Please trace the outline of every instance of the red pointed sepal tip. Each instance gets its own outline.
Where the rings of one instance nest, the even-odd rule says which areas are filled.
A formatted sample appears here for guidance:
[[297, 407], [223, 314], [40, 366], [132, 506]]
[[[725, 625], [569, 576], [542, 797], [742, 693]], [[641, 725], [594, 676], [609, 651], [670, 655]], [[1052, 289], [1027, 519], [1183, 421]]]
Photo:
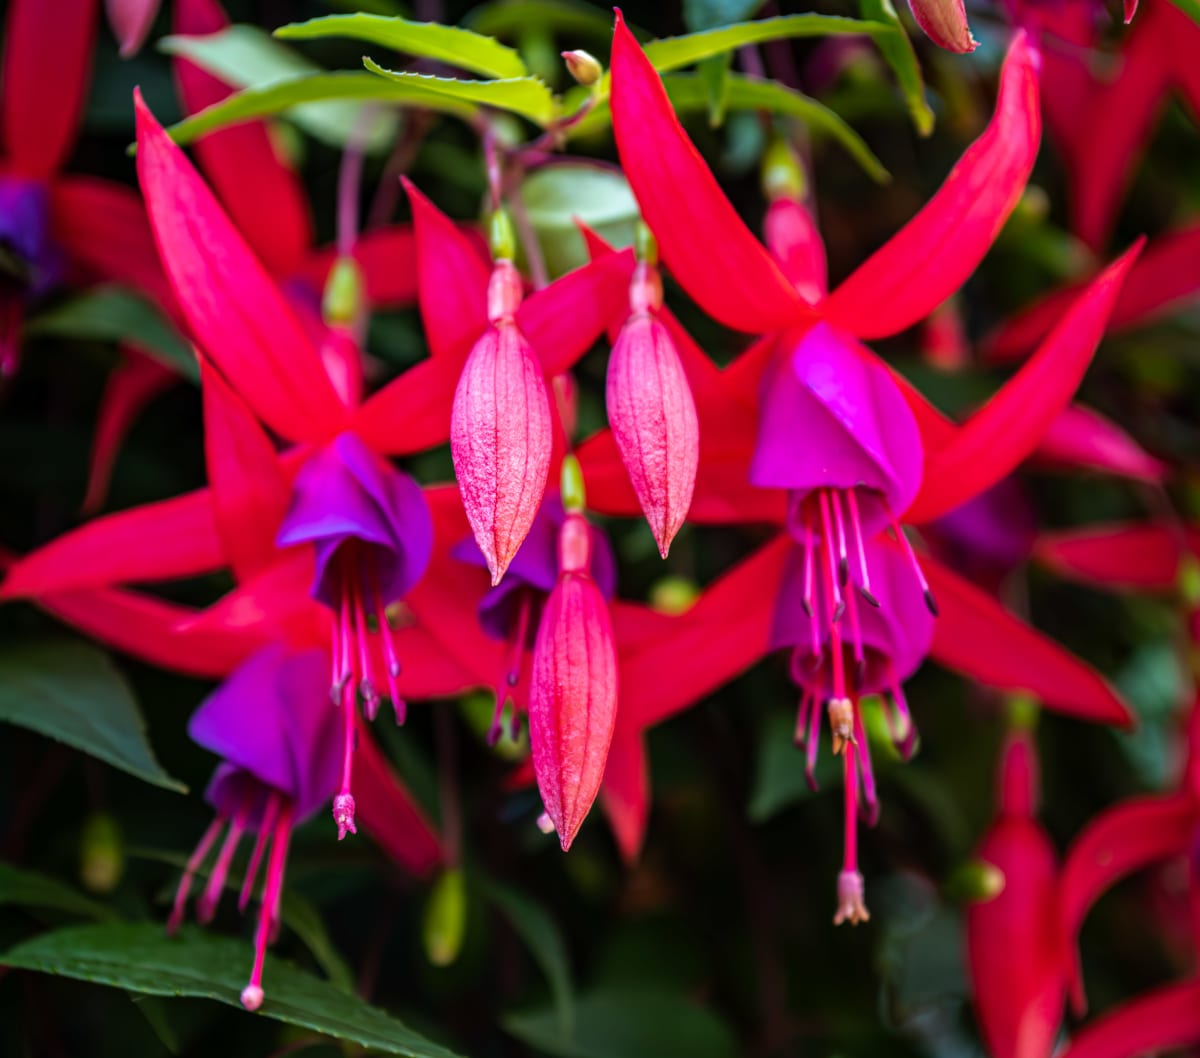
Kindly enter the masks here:
[[694, 399], [678, 352], [665, 326], [646, 311], [635, 313], [623, 327], [613, 347], [608, 369], [606, 398], [609, 420], [624, 464], [663, 558], [687, 515], [691, 503], [699, 459], [699, 427]]
[[615, 640], [607, 602], [587, 571], [588, 527], [581, 515], [571, 514], [560, 533], [561, 572], [546, 604], [534, 649], [529, 712], [529, 730], [535, 774], [546, 812], [553, 824], [564, 852], [569, 848], [595, 800], [604, 775], [616, 718], [618, 673]]
[[531, 528], [544, 492], [553, 444], [553, 426], [547, 386], [538, 358], [513, 317], [519, 300], [519, 281], [510, 262], [498, 262], [488, 293], [490, 325], [474, 346], [466, 362], [455, 393], [451, 421], [451, 450], [465, 512], [492, 576], [492, 584], [497, 585]]

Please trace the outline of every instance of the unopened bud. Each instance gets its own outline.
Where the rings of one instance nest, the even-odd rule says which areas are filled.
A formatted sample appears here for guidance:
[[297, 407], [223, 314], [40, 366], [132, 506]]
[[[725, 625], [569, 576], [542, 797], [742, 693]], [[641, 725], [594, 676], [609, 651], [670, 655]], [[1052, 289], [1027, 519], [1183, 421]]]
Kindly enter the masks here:
[[698, 586], [693, 582], [685, 578], [676, 576], [667, 576], [656, 581], [650, 588], [649, 601], [651, 608], [663, 613], [674, 616], [684, 613], [694, 605], [700, 594]]
[[494, 260], [513, 260], [516, 255], [516, 239], [511, 219], [505, 209], [497, 209], [492, 213], [489, 223], [489, 249]]
[[94, 892], [107, 893], [115, 889], [121, 878], [124, 866], [124, 852], [122, 836], [116, 819], [107, 813], [96, 813], [85, 822], [81, 837], [81, 856], [80, 875], [83, 885]]
[[323, 321], [328, 325], [352, 326], [360, 319], [365, 309], [364, 283], [360, 267], [351, 256], [338, 256], [335, 261], [326, 279], [322, 302]]
[[563, 459], [560, 477], [560, 488], [564, 509], [569, 513], [575, 513], [582, 512], [586, 506], [586, 497], [585, 484], [582, 469], [576, 456], [568, 453]]
[[920, 27], [933, 42], [944, 49], [962, 54], [974, 51], [979, 45], [971, 33], [967, 20], [964, 0], [908, 0], [911, 10]]
[[425, 909], [422, 933], [425, 950], [429, 962], [438, 967], [446, 967], [455, 962], [462, 948], [467, 916], [465, 879], [461, 868], [449, 868], [435, 882]]
[[600, 80], [604, 72], [603, 68], [599, 61], [589, 53], [580, 49], [565, 51], [561, 53], [563, 59], [572, 78], [578, 83], [585, 86], [591, 86]]
[[799, 201], [804, 198], [806, 191], [806, 182], [801, 162], [792, 149], [784, 139], [777, 137], [771, 140], [763, 154], [762, 167], [762, 186], [764, 195], [770, 203], [783, 198]]
[[978, 903], [993, 900], [1003, 891], [1005, 884], [1005, 877], [1003, 872], [993, 864], [982, 859], [973, 859], [957, 867], [945, 884], [945, 893], [950, 899], [963, 903]]

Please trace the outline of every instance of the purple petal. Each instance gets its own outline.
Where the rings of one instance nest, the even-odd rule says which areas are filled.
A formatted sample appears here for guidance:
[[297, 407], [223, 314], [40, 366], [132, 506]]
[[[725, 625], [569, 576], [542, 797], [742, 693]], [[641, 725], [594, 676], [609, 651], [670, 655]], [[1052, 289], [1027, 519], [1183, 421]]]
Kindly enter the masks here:
[[49, 188], [45, 183], [8, 176], [0, 176], [0, 265], [20, 286], [34, 296], [44, 294], [61, 279], [64, 263], [62, 254], [50, 237]]
[[923, 456], [919, 433], [911, 411], [886, 369], [849, 337], [822, 322], [805, 332], [780, 364], [764, 378], [758, 438], [750, 473], [751, 482], [762, 487], [787, 487], [802, 494], [816, 488], [850, 489], [860, 485], [865, 500], [874, 492], [880, 502], [864, 502], [864, 530], [869, 536], [887, 524], [885, 507], [898, 515], [908, 507], [920, 486]]
[[937, 552], [955, 569], [976, 582], [993, 580], [1006, 575], [1029, 558], [1037, 536], [1037, 519], [1033, 506], [1017, 478], [1011, 476], [925, 527], [924, 532], [936, 546]]
[[400, 598], [421, 578], [432, 551], [433, 524], [421, 488], [409, 477], [379, 458], [355, 434], [341, 434], [306, 463], [295, 480], [291, 507], [280, 528], [276, 542], [282, 547], [310, 542], [316, 544], [316, 570], [311, 595], [331, 607], [337, 607], [339, 580], [333, 559], [342, 545], [353, 540], [371, 546], [372, 574], [385, 605]]

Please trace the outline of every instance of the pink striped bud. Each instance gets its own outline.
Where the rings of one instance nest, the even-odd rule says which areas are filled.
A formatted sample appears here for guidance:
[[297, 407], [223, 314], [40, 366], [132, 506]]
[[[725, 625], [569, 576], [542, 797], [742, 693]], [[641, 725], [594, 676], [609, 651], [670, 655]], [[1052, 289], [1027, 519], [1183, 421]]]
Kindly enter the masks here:
[[546, 384], [538, 358], [512, 318], [520, 301], [520, 279], [510, 261], [498, 261], [488, 291], [488, 312], [492, 325], [476, 343], [467, 359], [456, 390], [451, 419], [451, 450], [466, 515], [496, 585], [528, 534], [543, 497], [553, 442], [552, 418]]
[[668, 331], [650, 312], [662, 301], [656, 270], [639, 264], [631, 293], [632, 313], [614, 343], [607, 373], [607, 411], [615, 440], [641, 506], [664, 559], [690, 508], [699, 458], [699, 429], [695, 405], [682, 363]]
[[967, 21], [964, 0], [908, 0], [911, 10], [920, 27], [933, 42], [944, 49], [958, 53], [968, 53], [974, 51], [978, 45], [971, 32]]
[[603, 777], [616, 716], [617, 696], [617, 654], [607, 602], [589, 573], [589, 529], [581, 514], [568, 514], [559, 535], [560, 574], [546, 603], [534, 649], [529, 706], [529, 730], [534, 768], [545, 809], [556, 830], [564, 851], [568, 849], [597, 795]]

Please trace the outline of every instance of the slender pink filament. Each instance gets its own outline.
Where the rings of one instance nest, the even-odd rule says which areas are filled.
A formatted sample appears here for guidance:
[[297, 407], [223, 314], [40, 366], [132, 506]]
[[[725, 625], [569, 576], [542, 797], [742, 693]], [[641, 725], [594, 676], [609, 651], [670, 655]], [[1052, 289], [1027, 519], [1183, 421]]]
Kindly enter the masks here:
[[215, 914], [233, 857], [245, 828], [247, 813], [245, 801], [238, 807], [230, 824], [213, 869], [203, 892], [197, 903], [196, 914], [197, 920], [202, 923], [208, 923]]
[[837, 566], [839, 583], [843, 585], [848, 581], [848, 562], [846, 533], [838, 491], [826, 490], [828, 495], [834, 518], [838, 550], [838, 562]]
[[279, 909], [291, 827], [292, 805], [289, 801], [283, 805], [275, 825], [260, 908], [259, 920], [255, 935], [255, 959], [249, 982], [242, 994], [243, 1004], [249, 1009], [257, 1009], [263, 998], [262, 979], [266, 948], [273, 932]]
[[167, 929], [169, 934], [175, 933], [182, 921], [185, 906], [195, 874], [204, 861], [226, 822], [226, 816], [218, 815], [209, 826], [187, 861], [184, 872], [176, 892], [171, 913], [168, 918]]
[[847, 741], [844, 750], [844, 769], [845, 800], [844, 825], [844, 851], [843, 872], [857, 871], [857, 804], [858, 798], [856, 769], [857, 747], [854, 741]]
[[238, 911], [244, 911], [249, 901], [271, 830], [280, 807], [281, 795], [272, 790], [268, 795], [252, 852], [246, 871], [238, 901]]
[[873, 602], [874, 598], [871, 592], [869, 570], [865, 552], [865, 546], [855, 490], [851, 489], [846, 492], [850, 526], [854, 540], [856, 553], [859, 569], [860, 587]]
[[827, 490], [820, 490], [819, 495], [819, 503], [823, 533], [824, 549], [828, 559], [829, 582], [832, 604], [831, 624], [837, 625], [845, 606], [838, 583], [837, 561], [832, 545], [833, 537]]

